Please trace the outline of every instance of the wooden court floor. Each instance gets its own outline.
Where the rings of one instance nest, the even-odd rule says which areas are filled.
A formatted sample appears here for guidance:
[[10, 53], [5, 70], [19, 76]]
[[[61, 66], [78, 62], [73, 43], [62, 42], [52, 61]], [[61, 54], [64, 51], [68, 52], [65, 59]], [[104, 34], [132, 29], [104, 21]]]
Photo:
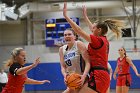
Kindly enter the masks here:
[[[25, 93], [62, 93], [64, 91], [29, 91], [27, 92], [22, 92]], [[130, 88], [129, 93], [140, 93], [140, 89], [131, 89]], [[111, 89], [110, 93], [115, 93], [115, 89]]]

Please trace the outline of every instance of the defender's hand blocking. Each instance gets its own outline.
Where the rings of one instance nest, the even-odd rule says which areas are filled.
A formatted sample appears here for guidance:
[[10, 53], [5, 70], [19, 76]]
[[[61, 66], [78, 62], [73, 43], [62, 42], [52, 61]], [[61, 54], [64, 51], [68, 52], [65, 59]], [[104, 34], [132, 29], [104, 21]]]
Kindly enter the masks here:
[[140, 74], [135, 74], [139, 77], [140, 77]]
[[40, 57], [38, 57], [32, 65], [34, 66], [32, 67], [36, 67], [40, 62]]
[[48, 80], [45, 80], [41, 81], [41, 84], [48, 83], [52, 83]]

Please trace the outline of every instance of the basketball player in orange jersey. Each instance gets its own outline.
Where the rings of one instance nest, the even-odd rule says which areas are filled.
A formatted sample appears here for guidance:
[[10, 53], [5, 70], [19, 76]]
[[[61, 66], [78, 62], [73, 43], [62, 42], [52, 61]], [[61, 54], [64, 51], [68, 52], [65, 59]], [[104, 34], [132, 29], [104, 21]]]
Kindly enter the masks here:
[[126, 55], [126, 51], [125, 48], [120, 48], [118, 51], [120, 56], [117, 61], [117, 65], [113, 75], [114, 79], [116, 79], [116, 74], [118, 73], [117, 81], [116, 86], [116, 93], [128, 93], [130, 85], [131, 85], [131, 77], [130, 73], [129, 69], [130, 71], [130, 66], [131, 66], [137, 76], [140, 77], [140, 73], [139, 75], [137, 69], [135, 66], [132, 62], [132, 60]]
[[6, 65], [7, 66], [9, 67], [8, 80], [7, 84], [6, 85], [3, 89], [1, 93], [22, 93], [22, 91], [24, 84], [43, 84], [47, 82], [51, 83], [49, 82], [51, 81], [45, 80], [40, 81], [32, 79], [31, 79], [27, 77], [27, 72], [38, 65], [40, 61], [39, 58], [36, 59], [34, 63], [28, 66], [24, 66], [24, 65], [26, 62], [26, 53], [24, 49], [22, 48], [16, 48], [12, 51], [11, 56], [11, 57], [8, 61]]
[[[61, 47], [60, 46], [59, 53], [60, 57], [61, 71], [64, 77], [65, 82], [66, 82], [66, 78], [68, 74], [73, 73], [77, 73], [81, 75], [81, 80], [76, 83], [80, 86], [82, 86], [83, 85], [85, 81], [89, 71], [90, 67], [89, 59], [88, 54], [86, 47], [84, 43], [80, 41], [76, 41], [77, 39], [76, 35], [72, 29], [66, 29], [64, 32], [64, 39], [66, 43], [66, 44]], [[81, 57], [81, 55], [85, 62], [85, 68], [83, 72], [82, 72], [80, 63]], [[73, 90], [69, 88], [68, 88], [62, 93], [79, 93], [78, 91], [80, 90]]]
[[102, 22], [98, 22], [93, 24], [89, 21], [90, 27], [91, 25], [92, 30], [91, 30], [93, 34], [90, 35], [84, 31], [71, 19], [67, 15], [67, 5], [68, 4], [64, 3], [63, 14], [65, 18], [69, 23], [75, 32], [82, 37], [87, 41], [89, 42], [88, 49], [89, 54], [90, 58], [90, 62], [91, 66], [89, 75], [90, 77], [88, 83], [87, 83], [83, 86], [79, 92], [80, 93], [106, 93], [107, 90], [110, 84], [110, 79], [109, 74], [107, 68], [108, 57], [109, 47], [109, 43], [105, 35], [106, 35], [107, 31], [108, 31], [108, 27], [114, 32], [115, 32], [118, 37], [119, 37], [120, 29], [119, 31], [117, 27], [121, 24], [117, 24], [122, 22], [118, 21], [119, 20], [106, 20]]

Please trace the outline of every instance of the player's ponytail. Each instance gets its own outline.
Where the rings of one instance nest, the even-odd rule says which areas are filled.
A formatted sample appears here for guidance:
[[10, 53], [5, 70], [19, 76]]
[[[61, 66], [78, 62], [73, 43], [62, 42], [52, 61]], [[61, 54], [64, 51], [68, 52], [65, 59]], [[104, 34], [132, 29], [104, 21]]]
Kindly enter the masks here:
[[5, 66], [4, 65], [5, 68], [9, 67], [13, 64], [14, 60], [12, 57], [11, 58], [7, 60]]
[[120, 37], [122, 33], [120, 29], [121, 28], [122, 28], [124, 24], [123, 23], [122, 21], [118, 20], [116, 20], [108, 19], [104, 21], [105, 25], [106, 23], [107, 25], [111, 31], [115, 33], [118, 39]]
[[126, 50], [123, 46], [122, 49], [123, 49], [125, 53], [124, 54], [126, 58], [126, 55], [127, 57]]

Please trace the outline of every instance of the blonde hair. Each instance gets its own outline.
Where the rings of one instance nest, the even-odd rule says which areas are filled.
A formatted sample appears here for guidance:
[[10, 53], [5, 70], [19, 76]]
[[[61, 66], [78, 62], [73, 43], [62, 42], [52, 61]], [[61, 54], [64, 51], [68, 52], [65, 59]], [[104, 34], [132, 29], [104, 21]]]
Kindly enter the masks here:
[[102, 32], [101, 31], [101, 35], [105, 35], [108, 31], [108, 27], [112, 32], [114, 32], [116, 35], [118, 39], [121, 35], [121, 30], [118, 28], [122, 28], [124, 26], [122, 21], [118, 20], [110, 19], [108, 19], [104, 21], [97, 21], [95, 22], [97, 27], [97, 28], [101, 28]]
[[5, 67], [9, 67], [14, 63], [15, 59], [15, 57], [19, 55], [20, 53], [20, 51], [24, 51], [24, 49], [20, 47], [13, 49], [11, 53], [11, 57], [6, 61]]
[[118, 39], [120, 37], [122, 33], [120, 29], [121, 28], [123, 28], [124, 24], [122, 21], [113, 19], [108, 19], [104, 21], [105, 25], [106, 23], [107, 25], [111, 31], [115, 33]]

